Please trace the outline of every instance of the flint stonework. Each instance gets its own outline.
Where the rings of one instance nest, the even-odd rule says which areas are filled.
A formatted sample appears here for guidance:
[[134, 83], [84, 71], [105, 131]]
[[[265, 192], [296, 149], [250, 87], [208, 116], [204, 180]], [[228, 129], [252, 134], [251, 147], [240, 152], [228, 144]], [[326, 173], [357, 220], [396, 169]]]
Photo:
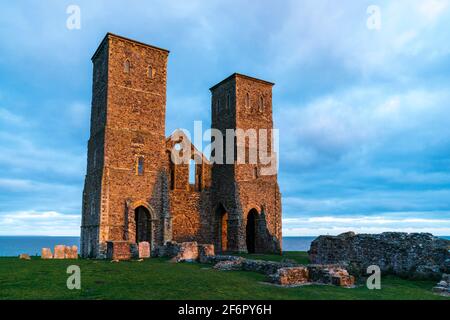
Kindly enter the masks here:
[[450, 241], [435, 237], [430, 234], [425, 234], [411, 233], [413, 234], [391, 232], [379, 234], [357, 234], [350, 232], [335, 236], [321, 236], [312, 242], [309, 252], [310, 262], [318, 264], [342, 264], [354, 274], [365, 275], [369, 266], [374, 265], [378, 266], [383, 274], [393, 274], [410, 278], [439, 278], [441, 274], [450, 271]]
[[[81, 237], [81, 257], [106, 258], [107, 242], [127, 241], [131, 244], [149, 242], [151, 254], [156, 254], [168, 242], [213, 244], [217, 253], [230, 251], [243, 252], [281, 253], [281, 196], [275, 171], [265, 174], [266, 165], [259, 162], [252, 164], [211, 164], [180, 130], [168, 137], [165, 134], [167, 71], [169, 51], [119, 36], [108, 33], [93, 56], [93, 80], [90, 137], [88, 143], [87, 168], [83, 193]], [[234, 74], [210, 89], [212, 100], [212, 127], [225, 133], [226, 129], [253, 129], [257, 132], [268, 130], [267, 151], [272, 152], [272, 83], [262, 80], [238, 74]], [[195, 167], [194, 184], [189, 184], [189, 163], [175, 164], [170, 153], [177, 144], [183, 144], [183, 152], [190, 152]]]

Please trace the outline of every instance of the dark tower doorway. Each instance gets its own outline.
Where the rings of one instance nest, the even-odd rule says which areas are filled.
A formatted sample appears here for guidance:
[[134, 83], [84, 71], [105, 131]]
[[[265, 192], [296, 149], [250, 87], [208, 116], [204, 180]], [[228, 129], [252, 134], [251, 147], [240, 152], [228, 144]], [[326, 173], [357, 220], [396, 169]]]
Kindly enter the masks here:
[[147, 242], [151, 243], [151, 232], [152, 234], [151, 225], [151, 217], [150, 213], [148, 209], [142, 206], [141, 206], [135, 209], [136, 236], [136, 243], [143, 242]]
[[228, 250], [228, 214], [222, 204], [221, 203], [217, 209], [218, 227], [219, 251], [224, 252]]
[[256, 251], [256, 222], [258, 214], [257, 210], [255, 209], [251, 209], [247, 216], [246, 233], [246, 241], [247, 249], [248, 253], [255, 253]]

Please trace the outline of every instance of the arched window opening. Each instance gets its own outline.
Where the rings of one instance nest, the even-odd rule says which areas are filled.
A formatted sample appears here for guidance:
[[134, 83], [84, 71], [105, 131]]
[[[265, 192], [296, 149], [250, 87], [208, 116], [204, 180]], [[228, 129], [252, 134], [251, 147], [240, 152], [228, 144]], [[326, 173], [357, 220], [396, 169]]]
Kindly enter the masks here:
[[125, 60], [124, 65], [124, 71], [125, 73], [129, 73], [130, 71], [130, 62], [127, 58], [127, 60]]
[[226, 108], [228, 112], [228, 110], [230, 110], [231, 105], [231, 101], [230, 94], [227, 94]]
[[259, 112], [263, 112], [264, 110], [264, 101], [263, 97], [260, 97], [259, 104]]
[[138, 157], [137, 164], [137, 175], [142, 176], [144, 173], [144, 157]]
[[245, 102], [245, 106], [246, 108], [250, 108], [250, 96], [248, 92], [246, 95]]
[[149, 78], [152, 79], [154, 78], [155, 74], [155, 69], [151, 66], [149, 66], [148, 69], [147, 73]]

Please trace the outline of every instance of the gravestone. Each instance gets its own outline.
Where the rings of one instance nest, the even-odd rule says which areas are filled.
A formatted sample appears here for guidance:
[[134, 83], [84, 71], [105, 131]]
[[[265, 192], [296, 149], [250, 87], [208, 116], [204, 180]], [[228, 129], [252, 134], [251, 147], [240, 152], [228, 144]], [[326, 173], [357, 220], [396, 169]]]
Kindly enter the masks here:
[[150, 246], [149, 242], [140, 242], [139, 245], [139, 258], [142, 259], [150, 258], [151, 253]]
[[41, 259], [53, 259], [53, 255], [50, 248], [42, 248], [41, 253]]
[[65, 246], [63, 245], [56, 245], [54, 248], [54, 259], [65, 259]]

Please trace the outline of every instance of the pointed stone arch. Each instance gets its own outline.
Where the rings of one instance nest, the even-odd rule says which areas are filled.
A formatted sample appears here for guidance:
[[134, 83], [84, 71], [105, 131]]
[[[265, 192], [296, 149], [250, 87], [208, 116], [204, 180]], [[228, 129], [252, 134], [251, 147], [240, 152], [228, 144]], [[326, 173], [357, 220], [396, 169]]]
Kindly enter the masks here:
[[[149, 242], [152, 248], [154, 248], [156, 244], [156, 227], [159, 222], [153, 208], [147, 201], [143, 200], [139, 200], [135, 201], [127, 201], [126, 206], [125, 236], [125, 240], [126, 240], [132, 243], [137, 243], [139, 240], [138, 232], [138, 228], [148, 228], [143, 233], [148, 235], [143, 237]], [[142, 212], [148, 213], [148, 218], [140, 217], [141, 213]], [[141, 222], [141, 225], [138, 225], [139, 221]]]

